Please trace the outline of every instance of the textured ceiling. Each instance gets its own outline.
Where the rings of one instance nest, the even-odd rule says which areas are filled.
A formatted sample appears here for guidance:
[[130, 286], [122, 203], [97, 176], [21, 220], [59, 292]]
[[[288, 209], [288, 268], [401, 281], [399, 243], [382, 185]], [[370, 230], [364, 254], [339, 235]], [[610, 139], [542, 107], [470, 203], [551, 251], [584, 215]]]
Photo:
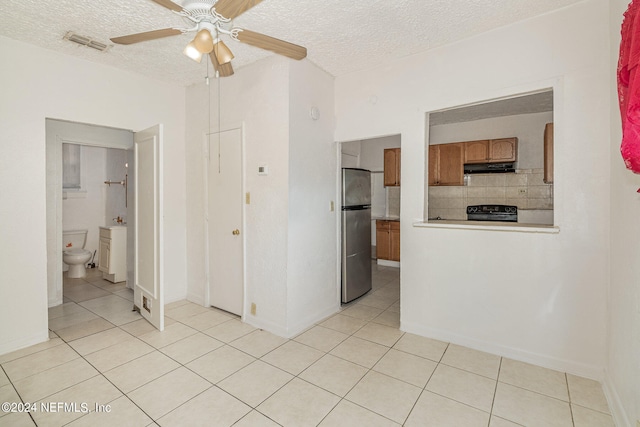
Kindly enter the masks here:
[[[306, 47], [311, 61], [334, 76], [378, 66], [382, 60], [389, 61], [420, 52], [575, 3], [581, 0], [392, 0], [265, 0], [233, 21], [236, 26], [267, 34]], [[204, 59], [200, 65], [182, 55], [182, 50], [193, 35], [186, 34], [127, 46], [116, 45], [106, 52], [101, 52], [61, 39], [70, 30], [108, 44], [111, 37], [169, 27], [184, 27], [183, 19], [149, 0], [2, 0], [0, 6], [0, 35], [100, 63], [146, 75], [153, 78], [188, 85], [202, 81], [207, 69]], [[235, 54], [233, 64], [236, 69], [272, 54], [234, 41], [225, 41]]]

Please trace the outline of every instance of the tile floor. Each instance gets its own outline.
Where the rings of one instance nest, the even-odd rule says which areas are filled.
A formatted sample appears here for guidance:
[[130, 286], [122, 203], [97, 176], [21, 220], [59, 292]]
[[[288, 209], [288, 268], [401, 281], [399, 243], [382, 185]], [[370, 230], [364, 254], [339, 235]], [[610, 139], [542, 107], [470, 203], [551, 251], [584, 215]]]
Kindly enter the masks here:
[[[64, 280], [64, 305], [49, 309], [50, 341], [0, 356], [0, 402], [41, 402], [50, 405], [50, 412], [0, 413], [1, 426], [281, 426], [497, 426], [614, 426], [600, 383], [590, 380], [399, 331], [399, 270], [374, 266], [374, 288], [371, 293], [290, 341], [251, 327], [228, 313], [182, 301], [166, 305], [166, 331], [158, 332], [131, 309], [131, 292], [121, 284], [111, 284], [92, 274], [85, 280]], [[59, 402], [78, 406], [57, 407]]]

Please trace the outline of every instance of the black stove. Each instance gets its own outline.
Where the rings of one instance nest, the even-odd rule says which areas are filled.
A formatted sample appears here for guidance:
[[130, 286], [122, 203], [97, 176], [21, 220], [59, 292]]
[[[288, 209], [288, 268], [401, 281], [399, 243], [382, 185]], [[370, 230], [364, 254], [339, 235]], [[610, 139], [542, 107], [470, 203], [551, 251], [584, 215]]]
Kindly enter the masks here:
[[513, 222], [517, 222], [517, 206], [499, 205], [490, 205], [477, 205], [467, 206], [467, 219], [471, 221], [490, 221]]

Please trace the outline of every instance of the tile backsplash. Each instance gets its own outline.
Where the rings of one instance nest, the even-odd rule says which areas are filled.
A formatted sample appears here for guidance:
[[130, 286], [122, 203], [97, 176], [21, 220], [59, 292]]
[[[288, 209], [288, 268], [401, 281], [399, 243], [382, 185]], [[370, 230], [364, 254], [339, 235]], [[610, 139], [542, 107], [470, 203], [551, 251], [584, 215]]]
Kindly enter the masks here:
[[520, 209], [553, 209], [553, 184], [544, 184], [543, 179], [543, 169], [521, 169], [513, 173], [483, 174], [474, 174], [465, 176], [465, 186], [428, 186], [428, 218], [442, 217], [442, 219], [461, 220], [467, 220], [466, 209], [467, 205], [493, 204], [515, 205]]
[[393, 217], [400, 217], [400, 187], [387, 187], [388, 193], [388, 216]]

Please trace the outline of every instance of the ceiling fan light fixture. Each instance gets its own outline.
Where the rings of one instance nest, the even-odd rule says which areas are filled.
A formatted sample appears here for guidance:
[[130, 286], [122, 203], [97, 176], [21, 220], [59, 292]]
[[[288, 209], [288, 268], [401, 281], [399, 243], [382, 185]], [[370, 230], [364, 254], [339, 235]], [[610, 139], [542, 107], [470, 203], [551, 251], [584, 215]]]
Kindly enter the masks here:
[[204, 28], [199, 31], [198, 32], [193, 40], [195, 46], [201, 54], [205, 54], [209, 53], [213, 50], [214, 46], [212, 35], [208, 29]]
[[229, 63], [234, 57], [233, 53], [230, 50], [223, 41], [219, 40], [213, 47], [213, 51], [219, 64], [222, 65]]
[[186, 46], [183, 52], [186, 56], [199, 63], [201, 62], [203, 54], [199, 51], [195, 45], [194, 41], [190, 41]]

